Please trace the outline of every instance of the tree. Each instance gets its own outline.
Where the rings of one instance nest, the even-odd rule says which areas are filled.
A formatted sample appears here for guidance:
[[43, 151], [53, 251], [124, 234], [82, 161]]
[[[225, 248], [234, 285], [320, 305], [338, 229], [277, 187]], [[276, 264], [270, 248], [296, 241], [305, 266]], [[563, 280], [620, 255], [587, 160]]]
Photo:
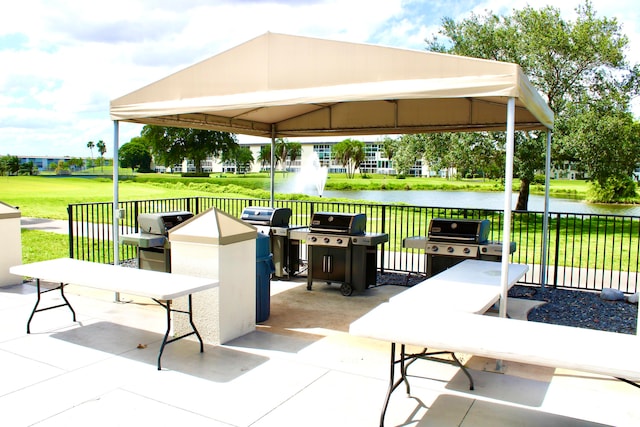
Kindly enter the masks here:
[[302, 152], [302, 147], [301, 143], [297, 142], [289, 142], [288, 145], [287, 149], [289, 157], [289, 161], [292, 163], [294, 162], [301, 156]]
[[268, 145], [264, 145], [260, 147], [260, 150], [259, 155], [257, 160], [259, 161], [263, 169], [268, 163], [270, 166], [271, 160], [271, 146], [269, 143]]
[[279, 162], [281, 165], [281, 169], [284, 173], [285, 169], [285, 165], [286, 159], [288, 155], [288, 143], [286, 139], [276, 138], [275, 143], [275, 155], [276, 167]]
[[18, 157], [16, 156], [6, 156], [4, 159], [4, 169], [8, 175], [15, 175], [19, 172], [20, 168], [20, 161]]
[[573, 130], [570, 143], [578, 156], [581, 160], [580, 164], [582, 168], [589, 176], [593, 184], [592, 199], [599, 202], [625, 201], [636, 197], [636, 184], [631, 178], [640, 158], [640, 123], [635, 122], [631, 114], [627, 112], [622, 112], [602, 114], [593, 108], [569, 119]]
[[251, 163], [253, 163], [254, 159], [253, 154], [249, 147], [244, 147], [238, 146], [233, 148], [222, 153], [221, 157], [221, 161], [226, 162], [232, 162], [235, 166], [235, 174], [242, 172], [243, 173], [250, 168]]
[[383, 144], [383, 149], [387, 158], [392, 159], [392, 164], [397, 174], [397, 178], [403, 178], [410, 173], [417, 160], [424, 155], [423, 135], [416, 135], [411, 134], [404, 135], [398, 139], [385, 138]]
[[143, 137], [134, 137], [127, 143], [122, 146], [119, 150], [119, 160], [122, 167], [131, 168], [133, 172], [136, 167], [139, 172], [151, 172], [151, 165], [152, 157], [148, 146]]
[[[576, 9], [578, 16], [574, 22], [568, 22], [561, 18], [559, 10], [549, 6], [539, 9], [527, 7], [521, 10], [514, 10], [510, 16], [500, 16], [487, 12], [485, 16], [474, 15], [456, 24], [451, 18], [445, 18], [439, 34], [448, 39], [449, 45], [435, 38], [427, 43], [430, 50], [515, 63], [519, 64], [534, 85], [542, 92], [555, 115], [554, 146], [553, 159], [563, 161], [576, 155], [577, 151], [566, 149], [563, 145], [573, 131], [567, 118], [573, 104], [587, 105], [595, 100], [608, 99], [615, 110], [628, 111], [630, 104], [630, 99], [638, 93], [638, 66], [629, 67], [623, 53], [628, 43], [627, 37], [622, 35], [617, 19], [597, 18], [588, 0]], [[526, 210], [530, 185], [534, 171], [544, 168], [545, 138], [537, 132], [525, 132], [518, 135], [515, 153], [514, 170], [522, 182], [516, 210]], [[603, 117], [609, 113], [600, 111]]]
[[89, 141], [88, 143], [87, 141], [87, 146], [90, 150], [91, 154], [91, 158], [93, 161], [93, 148], [95, 147], [95, 143], [93, 141]]
[[101, 172], [103, 171], [104, 161], [104, 155], [107, 151], [105, 143], [101, 140], [100, 139], [96, 145], [100, 154], [101, 160], [100, 159], [101, 167]]
[[197, 173], [202, 173], [202, 162], [210, 156], [219, 157], [221, 153], [238, 147], [236, 135], [225, 132], [213, 131], [199, 129], [166, 127], [147, 125], [143, 127], [141, 135], [147, 140], [151, 147], [154, 158], [167, 167], [180, 163], [185, 159], [193, 160]]
[[18, 174], [21, 175], [28, 175], [30, 176], [35, 174], [35, 170], [36, 170], [32, 161], [28, 161], [30, 162], [25, 162], [20, 164]]
[[335, 160], [337, 161], [346, 168], [346, 174], [349, 179], [353, 178], [356, 170], [365, 157], [364, 147], [364, 143], [358, 140], [354, 140], [349, 138], [342, 141], [336, 144], [332, 147], [332, 154]]

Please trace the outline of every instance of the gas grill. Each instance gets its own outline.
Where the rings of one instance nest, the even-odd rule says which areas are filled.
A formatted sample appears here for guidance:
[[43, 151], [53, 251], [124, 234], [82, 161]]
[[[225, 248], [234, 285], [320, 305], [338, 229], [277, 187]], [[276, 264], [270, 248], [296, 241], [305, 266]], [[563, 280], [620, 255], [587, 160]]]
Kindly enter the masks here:
[[[404, 239], [403, 244], [405, 248], [421, 249], [425, 250], [426, 264], [426, 276], [430, 277], [443, 271], [467, 259], [477, 259], [493, 261], [502, 261], [502, 243], [488, 240], [491, 224], [489, 220], [457, 219], [451, 219], [433, 218], [429, 225], [428, 237], [411, 237]], [[510, 253], [515, 252], [516, 247], [515, 242], [511, 242]]]
[[270, 248], [272, 255], [275, 268], [274, 276], [280, 278], [291, 277], [298, 271], [300, 262], [299, 255], [300, 240], [291, 239], [289, 234], [291, 229], [289, 223], [292, 212], [290, 208], [278, 208], [249, 206], [244, 209], [241, 214], [241, 219], [246, 222], [256, 227], [259, 232], [269, 236], [270, 240]]
[[171, 272], [171, 268], [170, 243], [168, 239], [168, 231], [174, 227], [194, 216], [193, 213], [186, 211], [175, 211], [171, 212], [147, 213], [138, 215], [138, 228], [140, 232], [121, 235], [121, 243], [138, 247], [137, 254], [138, 268], [157, 271]]
[[376, 283], [377, 265], [377, 245], [382, 244], [388, 241], [388, 235], [383, 233], [365, 233], [366, 215], [359, 213], [343, 213], [317, 212], [313, 214], [306, 239], [308, 258], [307, 290], [311, 290], [314, 279], [324, 281], [329, 284], [333, 282], [341, 283], [341, 293], [345, 296], [349, 296], [355, 291], [363, 291]]

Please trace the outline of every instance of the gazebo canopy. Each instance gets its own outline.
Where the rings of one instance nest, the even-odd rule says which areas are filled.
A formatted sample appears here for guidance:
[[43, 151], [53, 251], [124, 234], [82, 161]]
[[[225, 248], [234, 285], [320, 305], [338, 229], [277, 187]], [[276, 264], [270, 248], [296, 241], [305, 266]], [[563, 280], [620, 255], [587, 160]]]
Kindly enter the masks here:
[[112, 101], [110, 111], [112, 120], [167, 126], [200, 128], [273, 138], [343, 135], [381, 135], [449, 131], [506, 130], [506, 106], [508, 98], [515, 98], [515, 130], [552, 129], [553, 113], [516, 64], [427, 52], [271, 33], [260, 36]]
[[[271, 138], [272, 148], [276, 138], [293, 138], [315, 136], [374, 135], [469, 131], [506, 131], [505, 196], [500, 314], [505, 317], [511, 219], [511, 191], [513, 171], [514, 130], [547, 130], [547, 158], [550, 154], [550, 132], [553, 127], [553, 113], [516, 64], [427, 52], [271, 33], [267, 33], [124, 96], [111, 101], [110, 113], [115, 125], [114, 152], [114, 217], [118, 209], [117, 173], [118, 123], [122, 121], [163, 126], [199, 128]], [[273, 206], [274, 171], [271, 167], [271, 202]], [[114, 246], [118, 245], [117, 224], [114, 224]], [[546, 245], [546, 233], [543, 234], [543, 253]], [[542, 228], [547, 229], [547, 214]]]

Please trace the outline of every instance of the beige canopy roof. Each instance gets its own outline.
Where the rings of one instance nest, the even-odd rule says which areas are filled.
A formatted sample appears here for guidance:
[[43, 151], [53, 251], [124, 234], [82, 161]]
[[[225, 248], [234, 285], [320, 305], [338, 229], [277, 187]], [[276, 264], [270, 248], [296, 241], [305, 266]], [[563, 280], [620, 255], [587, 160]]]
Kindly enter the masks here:
[[[265, 34], [112, 101], [110, 111], [114, 126], [114, 217], [118, 211], [117, 157], [119, 121], [177, 127], [201, 128], [271, 138], [272, 148], [276, 138], [340, 135], [374, 135], [483, 130], [506, 131], [505, 198], [503, 229], [502, 292], [499, 315], [506, 316], [506, 303], [511, 221], [511, 200], [513, 169], [514, 130], [553, 129], [553, 114], [517, 64], [506, 63], [434, 53], [270, 33]], [[274, 171], [271, 167], [271, 205], [274, 203]], [[114, 247], [118, 245], [118, 223], [114, 222]], [[547, 132], [547, 157], [549, 157], [551, 132]], [[545, 212], [548, 212], [548, 179], [547, 175]], [[543, 216], [543, 229], [548, 230], [547, 215]], [[118, 263], [118, 251], [114, 249], [114, 263]], [[543, 254], [546, 246], [546, 231], [543, 235]], [[542, 275], [545, 270], [543, 256]]]
[[201, 128], [267, 137], [296, 137], [338, 135], [372, 135], [418, 133], [442, 131], [506, 130], [506, 106], [508, 97], [516, 98], [515, 128], [524, 130], [553, 128], [553, 113], [516, 64], [427, 52], [271, 33], [267, 33], [112, 101], [110, 111], [112, 120], [169, 126]]

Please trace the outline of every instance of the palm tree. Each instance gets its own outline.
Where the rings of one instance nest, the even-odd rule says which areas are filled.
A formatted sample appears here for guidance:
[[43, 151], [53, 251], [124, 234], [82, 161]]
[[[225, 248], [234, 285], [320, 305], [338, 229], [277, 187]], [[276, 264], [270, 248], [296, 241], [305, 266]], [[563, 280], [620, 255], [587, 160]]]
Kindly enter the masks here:
[[332, 146], [332, 153], [335, 160], [339, 162], [345, 167], [347, 176], [350, 179], [354, 177], [355, 170], [359, 167], [360, 163], [365, 159], [364, 144], [362, 141], [350, 139], [346, 139]]
[[264, 145], [260, 147], [260, 152], [258, 157], [258, 161], [260, 162], [263, 169], [264, 169], [265, 165], [269, 164], [270, 166], [271, 160], [271, 145]]
[[95, 146], [95, 143], [93, 141], [89, 141], [88, 143], [87, 141], [87, 146], [90, 150], [91, 154], [91, 166], [93, 166], [93, 151], [92, 151]]
[[104, 161], [104, 155], [106, 152], [107, 151], [105, 143], [101, 140], [100, 139], [96, 145], [100, 154], [101, 158], [101, 172], [103, 171]]

